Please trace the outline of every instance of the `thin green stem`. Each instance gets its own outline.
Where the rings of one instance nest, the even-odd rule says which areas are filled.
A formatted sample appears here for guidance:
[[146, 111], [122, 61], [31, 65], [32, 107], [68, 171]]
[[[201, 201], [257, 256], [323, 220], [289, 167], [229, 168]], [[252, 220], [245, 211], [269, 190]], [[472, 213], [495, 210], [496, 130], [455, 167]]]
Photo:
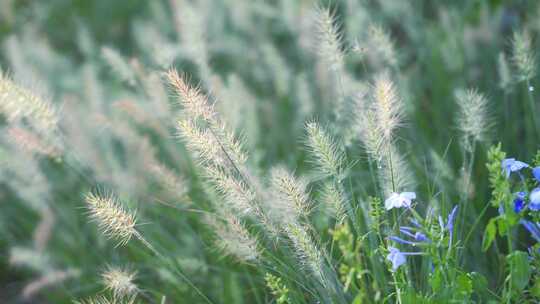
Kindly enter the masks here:
[[[183, 280], [206, 302], [210, 304], [214, 303], [197, 287], [194, 284], [178, 267], [171, 265], [170, 265], [179, 276]], [[140, 233], [136, 232], [135, 237], [141, 241], [151, 252], [161, 260], [167, 264], [170, 264], [170, 260], [168, 259], [156, 250], [149, 242], [144, 239]]]
[[397, 280], [395, 273], [394, 271], [392, 274], [393, 280], [395, 287], [396, 294], [397, 300], [397, 304], [401, 304], [402, 303], [401, 294], [400, 288], [399, 288]]
[[536, 107], [533, 95], [532, 94], [532, 90], [534, 88], [530, 85], [530, 81], [528, 78], [526, 81], [526, 87], [531, 114], [532, 121], [533, 125], [533, 132], [535, 140], [537, 137], [537, 125], [538, 127], [536, 116], [537, 110], [536, 112]]

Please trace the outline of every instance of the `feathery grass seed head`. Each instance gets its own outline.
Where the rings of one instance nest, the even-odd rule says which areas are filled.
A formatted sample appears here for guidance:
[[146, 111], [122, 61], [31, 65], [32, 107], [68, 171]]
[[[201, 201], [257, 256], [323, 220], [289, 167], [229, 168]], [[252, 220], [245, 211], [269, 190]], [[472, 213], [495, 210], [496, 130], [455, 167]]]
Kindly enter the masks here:
[[487, 130], [489, 129], [488, 110], [488, 100], [475, 89], [470, 89], [466, 91], [462, 90], [457, 90], [455, 93], [455, 97], [459, 108], [458, 119], [458, 128], [462, 131], [464, 144], [466, 149], [471, 150], [473, 142], [480, 142], [486, 139], [487, 135]]
[[260, 255], [256, 238], [252, 237], [249, 232], [240, 221], [230, 213], [224, 212], [223, 216], [224, 220], [220, 221], [215, 218], [209, 217], [206, 218], [206, 223], [213, 228], [213, 230], [217, 237], [216, 244], [221, 251], [236, 258], [242, 262], [254, 262], [259, 259]]
[[29, 90], [16, 84], [5, 75], [0, 72], [0, 111], [10, 123], [26, 119], [36, 130], [43, 134], [49, 134], [57, 130], [59, 118], [56, 109], [49, 102], [38, 96]]
[[201, 118], [206, 121], [210, 122], [215, 120], [216, 113], [213, 107], [209, 103], [207, 96], [201, 91], [200, 87], [190, 85], [187, 76], [178, 74], [176, 70], [171, 69], [167, 73], [167, 78], [170, 85], [174, 88], [180, 99], [185, 113], [189, 118], [194, 119]]
[[178, 126], [179, 136], [185, 141], [187, 146], [202, 165], [212, 164], [225, 165], [226, 161], [226, 157], [221, 149], [219, 144], [209, 131], [201, 129], [194, 121], [190, 119], [178, 121]]
[[108, 290], [112, 291], [115, 297], [119, 298], [132, 297], [138, 293], [138, 289], [137, 285], [133, 282], [136, 276], [136, 272], [131, 272], [125, 269], [108, 266], [106, 270], [101, 275], [103, 283]]
[[308, 135], [307, 140], [307, 144], [313, 157], [314, 162], [322, 175], [332, 175], [339, 178], [341, 174], [345, 157], [342, 151], [336, 142], [317, 122], [312, 121], [307, 123], [305, 127]]
[[514, 32], [512, 43], [513, 53], [512, 60], [517, 70], [517, 77], [518, 81], [527, 81], [531, 79], [535, 76], [536, 72], [536, 60], [534, 52], [532, 48], [532, 41], [529, 32], [525, 31], [518, 32]]
[[273, 169], [271, 172], [271, 177], [272, 185], [276, 192], [276, 199], [275, 206], [278, 206], [278, 216], [282, 217], [280, 220], [285, 222], [294, 221], [301, 217], [307, 216], [309, 214], [311, 205], [307, 192], [307, 186], [305, 182], [296, 178], [284, 168], [279, 167]]
[[334, 182], [329, 182], [324, 184], [320, 199], [325, 207], [325, 211], [336, 219], [337, 222], [340, 223], [344, 220], [346, 215], [345, 210], [345, 202], [344, 195], [341, 190]]
[[256, 197], [254, 192], [243, 182], [229, 175], [221, 169], [213, 166], [208, 166], [205, 171], [207, 179], [213, 184], [217, 192], [221, 194], [232, 209], [241, 213], [242, 214], [247, 214], [252, 213], [255, 209], [253, 204]]
[[373, 87], [372, 92], [374, 103], [373, 105], [377, 121], [377, 125], [385, 142], [390, 143], [392, 140], [394, 130], [402, 124], [403, 106], [401, 100], [397, 94], [395, 86], [387, 73], [381, 73], [376, 78]]
[[316, 23], [318, 40], [317, 51], [321, 59], [323, 60], [330, 70], [337, 71], [342, 71], [344, 67], [344, 54], [342, 50], [342, 36], [339, 31], [334, 13], [327, 8], [317, 7], [316, 10]]
[[90, 216], [93, 220], [97, 221], [100, 229], [107, 237], [118, 240], [118, 245], [126, 245], [132, 237], [139, 235], [135, 228], [136, 224], [136, 218], [135, 214], [130, 213], [121, 207], [116, 197], [111, 194], [103, 196], [92, 193], [88, 193], [85, 198]]
[[372, 24], [368, 29], [368, 53], [370, 61], [374, 63], [377, 67], [384, 63], [392, 67], [397, 66], [398, 62], [394, 44], [389, 34], [381, 26]]
[[505, 91], [507, 93], [511, 91], [512, 79], [512, 77], [509, 65], [506, 56], [503, 52], [500, 52], [498, 58], [498, 67], [499, 83], [499, 87]]
[[321, 253], [304, 227], [298, 224], [290, 223], [285, 230], [295, 249], [297, 256], [301, 263], [307, 267], [316, 277], [324, 286], [326, 281], [322, 267], [323, 267], [323, 261]]

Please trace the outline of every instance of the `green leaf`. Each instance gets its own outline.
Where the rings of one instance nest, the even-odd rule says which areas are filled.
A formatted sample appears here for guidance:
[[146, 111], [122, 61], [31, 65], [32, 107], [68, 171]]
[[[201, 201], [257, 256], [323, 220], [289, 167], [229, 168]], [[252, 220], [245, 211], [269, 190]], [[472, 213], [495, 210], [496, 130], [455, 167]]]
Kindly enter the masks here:
[[505, 219], [503, 218], [498, 217], [496, 221], [498, 229], [499, 234], [500, 236], [504, 236], [507, 234], [508, 230], [508, 225]]
[[482, 251], [487, 251], [494, 240], [496, 236], [497, 230], [496, 222], [497, 218], [492, 218], [488, 223], [485, 230], [482, 245]]
[[429, 280], [430, 284], [431, 287], [434, 292], [437, 292], [441, 290], [443, 279], [442, 274], [439, 268], [436, 268], [434, 272], [431, 275]]
[[354, 299], [352, 303], [353, 304], [362, 304], [363, 302], [363, 298], [362, 293], [359, 293]]
[[487, 298], [489, 295], [487, 291], [488, 289], [488, 282], [486, 278], [482, 274], [475, 272], [470, 272], [469, 275], [472, 281], [473, 285], [473, 289], [475, 293], [479, 295], [483, 298]]
[[468, 298], [471, 293], [472, 295], [473, 288], [473, 284], [471, 279], [467, 273], [463, 273], [457, 276], [457, 291], [462, 298], [463, 296], [462, 300]]
[[520, 251], [515, 251], [507, 256], [508, 265], [510, 272], [509, 274], [512, 285], [513, 290], [518, 291], [523, 290], [528, 284], [530, 277], [531, 273], [531, 269], [529, 264], [528, 255], [526, 252]]

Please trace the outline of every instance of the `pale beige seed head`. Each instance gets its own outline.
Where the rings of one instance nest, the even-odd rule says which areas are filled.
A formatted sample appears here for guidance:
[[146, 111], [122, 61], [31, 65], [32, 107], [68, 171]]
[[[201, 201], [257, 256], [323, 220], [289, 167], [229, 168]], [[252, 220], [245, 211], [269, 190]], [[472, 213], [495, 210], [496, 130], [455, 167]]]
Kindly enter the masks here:
[[206, 223], [212, 227], [217, 237], [216, 244], [219, 249], [226, 254], [234, 257], [239, 261], [248, 263], [257, 261], [260, 256], [257, 239], [251, 236], [249, 232], [245, 227], [243, 223], [230, 213], [226, 212], [221, 216], [225, 219], [219, 222], [216, 218], [208, 217], [206, 219]]
[[362, 143], [364, 148], [370, 157], [372, 159], [377, 161], [381, 160], [383, 155], [382, 151], [386, 150], [383, 146], [383, 141], [384, 143], [382, 131], [379, 126], [376, 113], [372, 108], [370, 108], [358, 114], [358, 118], [359, 122], [362, 126], [359, 130], [360, 134], [360, 139]]
[[291, 241], [296, 253], [297, 257], [303, 266], [307, 267], [323, 285], [326, 285], [326, 279], [322, 268], [323, 266], [323, 260], [321, 252], [304, 226], [297, 224], [289, 224], [285, 229], [287, 235]]
[[380, 130], [384, 141], [391, 142], [393, 137], [393, 133], [396, 128], [400, 126], [402, 122], [403, 110], [402, 102], [398, 95], [394, 84], [386, 73], [378, 75], [375, 80], [372, 92], [374, 103], [373, 105], [377, 120], [377, 126]]
[[525, 30], [523, 31], [514, 33], [512, 42], [513, 52], [512, 60], [517, 70], [517, 77], [516, 77], [518, 81], [527, 81], [531, 79], [535, 76], [536, 72], [536, 60], [534, 52], [532, 48], [532, 40], [529, 33]]
[[474, 142], [480, 142], [486, 140], [490, 124], [488, 117], [488, 100], [480, 93], [474, 89], [470, 89], [466, 91], [462, 90], [456, 90], [455, 96], [459, 109], [457, 123], [458, 128], [461, 130], [463, 143], [466, 149], [471, 149]]
[[216, 113], [213, 107], [209, 103], [209, 101], [206, 95], [202, 93], [200, 87], [190, 85], [188, 78], [184, 75], [179, 75], [176, 70], [169, 70], [167, 73], [167, 78], [170, 85], [174, 88], [180, 99], [186, 116], [192, 119], [201, 118], [207, 122], [211, 122], [215, 120]]
[[194, 155], [201, 165], [215, 164], [223, 166], [226, 164], [227, 160], [219, 144], [213, 135], [207, 130], [201, 129], [191, 118], [186, 120], [180, 120], [178, 123], [178, 129], [179, 135], [185, 142], [188, 148]]
[[508, 64], [507, 58], [503, 52], [501, 52], [500, 54], [499, 52], [498, 63], [499, 85], [499, 87], [505, 91], [507, 93], [511, 91], [512, 79], [510, 68]]
[[300, 218], [308, 215], [310, 211], [311, 205], [307, 192], [307, 186], [305, 182], [296, 178], [283, 167], [273, 168], [271, 172], [271, 179], [272, 185], [275, 190], [275, 197], [276, 201], [273, 204], [273, 208], [277, 211], [275, 215], [278, 219], [279, 222], [293, 222]]
[[137, 286], [133, 281], [135, 280], [136, 276], [136, 272], [130, 272], [129, 270], [110, 266], [101, 275], [103, 283], [107, 289], [111, 291], [116, 297], [120, 298], [131, 297], [137, 294], [139, 290]]
[[339, 187], [333, 182], [328, 182], [324, 184], [321, 194], [320, 199], [324, 208], [324, 210], [327, 214], [336, 219], [337, 222], [340, 223], [344, 220], [346, 215], [345, 210], [345, 200], [344, 195]]
[[112, 48], [108, 47], [102, 47], [101, 51], [103, 59], [107, 62], [114, 73], [122, 80], [126, 82], [131, 85], [135, 85], [136, 82], [134, 72], [129, 64], [118, 51]]
[[136, 299], [137, 298], [133, 297], [125, 299], [119, 299], [115, 297], [111, 299], [108, 298], [104, 296], [97, 296], [95, 297], [86, 299], [78, 301], [74, 301], [75, 304], [134, 304]]
[[371, 63], [376, 66], [380, 66], [383, 64], [385, 64], [392, 67], [397, 65], [398, 63], [397, 57], [395, 49], [394, 44], [390, 36], [381, 26], [372, 24], [368, 29], [368, 57]]
[[213, 166], [210, 166], [205, 169], [205, 174], [210, 183], [214, 186], [215, 190], [222, 195], [228, 206], [242, 215], [251, 214], [257, 209], [254, 202], [256, 197], [255, 193], [243, 182], [226, 173], [224, 170]]
[[342, 171], [345, 157], [342, 150], [335, 141], [317, 122], [313, 121], [306, 123], [305, 128], [307, 132], [307, 144], [313, 157], [313, 161], [322, 175], [332, 175], [335, 177], [339, 178]]
[[59, 118], [56, 109], [46, 100], [35, 94], [31, 91], [16, 84], [5, 75], [0, 72], [0, 111], [7, 119], [11, 123], [26, 119], [32, 126], [36, 130], [43, 134], [51, 134], [57, 130]]
[[13, 126], [7, 129], [8, 138], [19, 148], [29, 153], [34, 153], [49, 156], [47, 157], [56, 158], [60, 156], [60, 150], [53, 144], [47, 142], [32, 132], [22, 127]]
[[327, 8], [318, 7], [316, 11], [317, 48], [318, 54], [322, 61], [327, 65], [328, 69], [339, 72], [343, 70], [344, 66], [344, 54], [342, 50], [342, 36], [337, 27], [335, 15]]
[[90, 193], [85, 198], [89, 212], [91, 218], [99, 223], [98, 225], [103, 234], [112, 239], [118, 240], [118, 245], [126, 245], [132, 237], [139, 235], [135, 228], [136, 224], [136, 218], [135, 214], [130, 213], [122, 208], [117, 199], [111, 194], [103, 196]]

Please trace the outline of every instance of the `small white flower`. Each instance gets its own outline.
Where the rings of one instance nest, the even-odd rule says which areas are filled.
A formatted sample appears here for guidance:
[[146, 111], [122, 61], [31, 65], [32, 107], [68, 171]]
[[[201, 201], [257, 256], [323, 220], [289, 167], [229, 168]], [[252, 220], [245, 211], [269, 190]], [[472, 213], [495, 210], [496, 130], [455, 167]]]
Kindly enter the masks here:
[[389, 210], [393, 208], [410, 207], [412, 202], [412, 200], [416, 199], [416, 194], [413, 192], [406, 192], [398, 193], [400, 194], [393, 192], [385, 201], [385, 206], [386, 210]]

